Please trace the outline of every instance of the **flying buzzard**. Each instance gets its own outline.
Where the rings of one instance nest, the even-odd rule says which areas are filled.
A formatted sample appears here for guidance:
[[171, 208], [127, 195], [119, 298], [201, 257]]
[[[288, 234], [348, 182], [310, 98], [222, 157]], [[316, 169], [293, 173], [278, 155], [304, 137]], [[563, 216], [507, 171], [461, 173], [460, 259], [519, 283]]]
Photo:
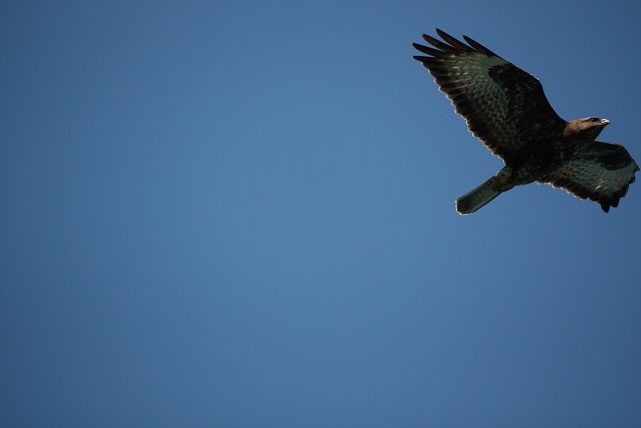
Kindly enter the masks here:
[[609, 124], [608, 120], [595, 117], [566, 121], [559, 117], [548, 102], [538, 79], [502, 58], [469, 37], [464, 36], [467, 45], [437, 28], [442, 41], [424, 34], [423, 39], [434, 47], [429, 47], [414, 43], [414, 47], [428, 56], [415, 56], [428, 70], [455, 107], [458, 114], [465, 118], [469, 131], [505, 162], [506, 166], [484, 183], [456, 201], [456, 209], [461, 214], [471, 214], [502, 193], [516, 186], [534, 182], [547, 183], [564, 189], [582, 199], [588, 198], [599, 203], [604, 212], [618, 205], [620, 198], [624, 197], [639, 168], [625, 148], [621, 145], [596, 141], [596, 137]]

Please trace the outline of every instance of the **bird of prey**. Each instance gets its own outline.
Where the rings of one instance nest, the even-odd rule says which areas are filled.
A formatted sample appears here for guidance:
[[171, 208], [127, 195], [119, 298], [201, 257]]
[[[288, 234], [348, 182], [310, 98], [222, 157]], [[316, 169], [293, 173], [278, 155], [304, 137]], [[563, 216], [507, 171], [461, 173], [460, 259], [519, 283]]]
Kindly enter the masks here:
[[452, 101], [456, 111], [466, 120], [469, 131], [505, 162], [505, 167], [484, 183], [456, 200], [456, 209], [461, 214], [472, 214], [502, 193], [516, 186], [537, 182], [563, 188], [581, 199], [588, 198], [600, 204], [603, 211], [607, 213], [611, 207], [617, 207], [620, 199], [626, 195], [630, 183], [635, 182], [635, 172], [640, 169], [626, 149], [620, 145], [595, 140], [609, 122], [604, 118], [590, 117], [567, 122], [557, 115], [549, 103], [538, 79], [494, 53], [469, 37], [463, 36], [467, 44], [437, 29], [442, 41], [425, 34], [422, 38], [433, 47], [413, 43], [423, 55], [413, 56], [427, 68], [442, 92]]

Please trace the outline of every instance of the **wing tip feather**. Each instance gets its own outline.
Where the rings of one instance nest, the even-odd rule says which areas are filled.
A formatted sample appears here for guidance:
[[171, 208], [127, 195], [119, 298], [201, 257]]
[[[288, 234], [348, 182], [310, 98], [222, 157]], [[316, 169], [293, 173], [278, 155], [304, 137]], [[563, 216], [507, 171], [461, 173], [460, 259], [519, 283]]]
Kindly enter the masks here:
[[498, 56], [486, 47], [467, 36], [463, 36], [467, 44], [461, 41], [440, 29], [436, 28], [436, 32], [442, 40], [436, 38], [427, 34], [422, 34], [423, 40], [433, 46], [433, 48], [416, 43], [411, 44], [419, 51], [438, 58], [442, 57], [446, 57], [453, 54], [468, 53], [474, 52], [484, 54], [490, 56]]

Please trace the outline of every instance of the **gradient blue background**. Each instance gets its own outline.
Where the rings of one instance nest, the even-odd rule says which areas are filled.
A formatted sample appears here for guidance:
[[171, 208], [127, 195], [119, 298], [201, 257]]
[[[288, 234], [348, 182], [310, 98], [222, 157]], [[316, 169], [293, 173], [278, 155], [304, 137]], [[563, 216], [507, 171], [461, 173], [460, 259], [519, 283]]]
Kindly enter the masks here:
[[619, 207], [604, 215], [599, 206], [547, 186], [529, 185], [506, 193], [472, 216], [457, 215], [453, 201], [495, 173], [503, 164], [471, 136], [424, 68], [411, 58], [421, 34], [439, 27], [456, 36], [467, 34], [541, 79], [553, 107], [566, 119], [598, 115], [612, 120], [600, 138], [624, 144], [641, 161], [639, 126], [641, 2], [477, 2], [437, 2], [3, 2], [0, 11], [0, 284], [0, 425], [10, 427], [444, 427], [641, 426], [641, 183], [634, 184]]

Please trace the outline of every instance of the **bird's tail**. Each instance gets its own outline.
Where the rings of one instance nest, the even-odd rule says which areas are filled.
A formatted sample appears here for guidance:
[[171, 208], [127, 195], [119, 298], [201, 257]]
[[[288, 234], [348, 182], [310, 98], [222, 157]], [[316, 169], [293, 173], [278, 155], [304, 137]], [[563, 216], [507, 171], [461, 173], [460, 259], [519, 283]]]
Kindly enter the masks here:
[[506, 170], [504, 167], [504, 169], [476, 188], [456, 200], [456, 209], [459, 214], [465, 215], [473, 213], [491, 201], [504, 191], [508, 190], [514, 186], [505, 185], [507, 176], [511, 175]]

